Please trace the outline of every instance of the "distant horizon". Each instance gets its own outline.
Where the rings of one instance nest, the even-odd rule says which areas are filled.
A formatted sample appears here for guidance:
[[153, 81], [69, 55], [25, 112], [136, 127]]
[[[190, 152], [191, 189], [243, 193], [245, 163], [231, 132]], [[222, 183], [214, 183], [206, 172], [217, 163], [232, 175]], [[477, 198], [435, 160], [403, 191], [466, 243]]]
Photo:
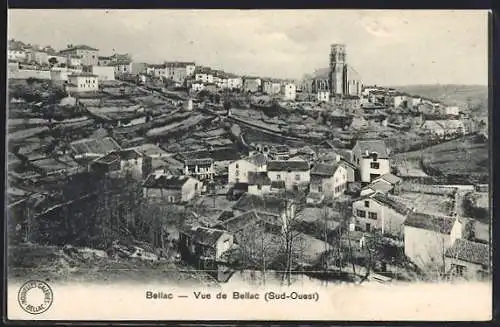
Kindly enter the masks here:
[[334, 43], [345, 43], [347, 51], [347, 63], [359, 72], [365, 85], [419, 85], [426, 84], [488, 85], [488, 11], [459, 10], [230, 10], [27, 10], [10, 9], [8, 17], [8, 38], [43, 46], [50, 45], [56, 49], [63, 49], [69, 44], [85, 44], [99, 49], [102, 56], [114, 53], [130, 53], [135, 62], [160, 63], [164, 61], [194, 61], [198, 64], [241, 75], [264, 76], [273, 78], [299, 80], [318, 69], [328, 67], [330, 45]]

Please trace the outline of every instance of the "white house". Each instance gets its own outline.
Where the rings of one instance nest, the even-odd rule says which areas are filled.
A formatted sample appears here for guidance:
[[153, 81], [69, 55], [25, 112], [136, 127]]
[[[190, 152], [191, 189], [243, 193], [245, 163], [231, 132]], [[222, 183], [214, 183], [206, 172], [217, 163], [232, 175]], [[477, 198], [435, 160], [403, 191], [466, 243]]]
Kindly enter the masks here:
[[482, 279], [490, 274], [491, 266], [491, 256], [489, 244], [479, 243], [463, 239], [456, 239], [452, 246], [445, 252], [445, 272], [451, 276], [462, 277], [469, 279]]
[[92, 74], [96, 75], [97, 76], [99, 81], [108, 81], [115, 80], [115, 71], [114, 67], [110, 66], [92, 66]]
[[188, 159], [184, 161], [184, 175], [192, 176], [202, 181], [207, 180], [212, 180], [215, 174], [215, 170], [214, 161], [212, 158], [199, 158], [195, 159]]
[[130, 173], [133, 178], [140, 180], [151, 174], [151, 158], [135, 150], [129, 149], [125, 150], [113, 151], [93, 161], [90, 166], [91, 166], [92, 171], [107, 173], [113, 176], [122, 176], [127, 173]]
[[121, 63], [116, 63], [113, 65], [115, 73], [115, 75], [126, 74], [131, 74], [132, 70], [132, 63], [130, 62], [119, 62]]
[[318, 91], [317, 94], [317, 101], [320, 102], [329, 102], [330, 98], [330, 92], [328, 91]]
[[23, 49], [8, 49], [8, 60], [17, 61], [25, 61], [27, 57], [27, 52]]
[[397, 95], [392, 97], [392, 104], [395, 108], [399, 107], [403, 105], [406, 100], [407, 102], [407, 97], [403, 95]]
[[390, 173], [390, 163], [389, 152], [383, 140], [358, 140], [352, 151], [353, 157], [353, 163], [357, 165], [360, 172], [361, 182], [368, 183], [381, 176]]
[[274, 160], [267, 163], [268, 176], [271, 180], [271, 182], [279, 182], [284, 181], [286, 189], [293, 190], [297, 190], [306, 186], [310, 183], [310, 167], [308, 162], [304, 161], [288, 161]]
[[414, 263], [421, 268], [431, 265], [438, 266], [444, 266], [444, 260], [446, 251], [453, 246], [454, 242], [462, 237], [462, 225], [456, 217], [442, 216], [418, 212], [411, 212], [408, 216], [404, 224], [404, 247], [405, 255]]
[[162, 200], [172, 203], [183, 203], [191, 201], [192, 199], [201, 194], [202, 186], [202, 182], [201, 182], [195, 178], [188, 176], [155, 175], [151, 174], [146, 180], [143, 185], [143, 196], [149, 199]]
[[354, 201], [352, 205], [353, 217], [355, 221], [355, 225], [361, 230], [369, 232], [376, 230], [380, 231], [384, 234], [388, 234], [396, 236], [402, 236], [403, 232], [403, 225], [407, 216], [412, 210], [407, 204], [394, 197], [378, 192], [376, 193], [363, 196]]
[[248, 183], [248, 172], [266, 172], [267, 167], [266, 166], [267, 158], [263, 154], [257, 153], [255, 155], [235, 161], [230, 164], [228, 168], [228, 184], [243, 183]]
[[98, 76], [93, 74], [87, 73], [80, 73], [78, 74], [73, 74], [68, 76], [68, 90], [76, 92], [81, 92], [98, 91]]
[[204, 83], [214, 83], [214, 76], [212, 73], [206, 72], [197, 72], [195, 75], [195, 80]]
[[295, 100], [296, 98], [296, 88], [295, 84], [289, 83], [288, 83], [284, 85], [284, 91], [283, 89], [284, 96], [284, 100]]
[[378, 192], [386, 194], [391, 193], [397, 194], [401, 185], [402, 179], [392, 174], [385, 174], [375, 179], [368, 185], [361, 190], [360, 195], [362, 196]]
[[318, 195], [322, 195], [327, 199], [335, 198], [343, 194], [347, 187], [347, 172], [345, 168], [337, 163], [328, 164], [318, 163], [313, 166], [310, 172], [310, 193], [317, 193]]
[[200, 259], [207, 259], [217, 261], [221, 259], [223, 254], [229, 250], [232, 246], [234, 241], [234, 236], [230, 233], [224, 230], [210, 228], [199, 226], [189, 229], [185, 229], [180, 232], [180, 245], [181, 253], [187, 254], [192, 257]]

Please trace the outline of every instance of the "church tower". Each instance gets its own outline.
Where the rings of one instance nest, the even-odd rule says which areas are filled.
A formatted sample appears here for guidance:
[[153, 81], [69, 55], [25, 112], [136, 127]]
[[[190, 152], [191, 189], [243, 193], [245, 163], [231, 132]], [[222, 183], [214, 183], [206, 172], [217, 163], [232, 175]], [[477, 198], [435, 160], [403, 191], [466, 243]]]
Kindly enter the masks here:
[[347, 80], [347, 67], [346, 48], [344, 44], [333, 44], [331, 46], [329, 72], [330, 86], [331, 96], [341, 96], [347, 94], [347, 89], [348, 85]]

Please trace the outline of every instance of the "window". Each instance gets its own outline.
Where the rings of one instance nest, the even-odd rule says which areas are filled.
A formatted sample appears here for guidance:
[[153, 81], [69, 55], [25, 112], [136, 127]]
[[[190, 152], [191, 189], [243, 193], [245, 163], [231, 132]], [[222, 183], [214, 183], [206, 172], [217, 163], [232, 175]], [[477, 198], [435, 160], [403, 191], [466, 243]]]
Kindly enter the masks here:
[[370, 165], [371, 168], [374, 169], [379, 169], [380, 166], [378, 162], [371, 162]]
[[198, 183], [196, 183], [194, 188], [196, 192], [198, 189]]
[[295, 180], [298, 181], [300, 180], [300, 174], [296, 174], [295, 176]]
[[260, 190], [262, 189], [262, 185], [257, 185], [257, 189]]
[[323, 189], [321, 185], [319, 185], [318, 188], [318, 192], [323, 192]]
[[373, 212], [369, 212], [368, 215], [369, 218], [375, 220], [377, 220], [377, 213]]
[[235, 166], [236, 169], [239, 169], [239, 165], [238, 162]]
[[281, 175], [279, 174], [276, 175], [277, 180], [281, 180]]
[[367, 208], [369, 208], [370, 204], [368, 200], [366, 201], [364, 201], [364, 206]]
[[236, 170], [235, 175], [238, 176], [239, 176], [239, 170]]
[[455, 275], [460, 276], [464, 276], [466, 269], [466, 267], [461, 265], [453, 264], [452, 263], [451, 268], [452, 270]]
[[359, 217], [364, 218], [366, 217], [366, 212], [362, 210], [357, 209], [356, 211], [356, 215]]

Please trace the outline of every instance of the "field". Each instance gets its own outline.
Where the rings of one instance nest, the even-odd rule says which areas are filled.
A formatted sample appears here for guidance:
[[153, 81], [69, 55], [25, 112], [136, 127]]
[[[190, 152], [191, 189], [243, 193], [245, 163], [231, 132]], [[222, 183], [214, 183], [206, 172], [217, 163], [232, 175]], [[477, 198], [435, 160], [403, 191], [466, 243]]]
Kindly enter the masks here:
[[395, 160], [402, 160], [417, 161], [422, 159], [423, 163], [423, 169], [428, 175], [435, 176], [453, 176], [460, 177], [469, 176], [472, 178], [470, 182], [487, 182], [489, 175], [489, 154], [488, 143], [476, 141], [475, 135], [457, 139], [426, 148], [420, 151], [412, 151], [395, 155]]
[[403, 86], [393, 87], [396, 89], [414, 95], [418, 95], [427, 98], [440, 101], [448, 105], [457, 105], [464, 108], [470, 108], [471, 112], [481, 115], [488, 115], [488, 87], [481, 85], [409, 85], [407, 86]]

